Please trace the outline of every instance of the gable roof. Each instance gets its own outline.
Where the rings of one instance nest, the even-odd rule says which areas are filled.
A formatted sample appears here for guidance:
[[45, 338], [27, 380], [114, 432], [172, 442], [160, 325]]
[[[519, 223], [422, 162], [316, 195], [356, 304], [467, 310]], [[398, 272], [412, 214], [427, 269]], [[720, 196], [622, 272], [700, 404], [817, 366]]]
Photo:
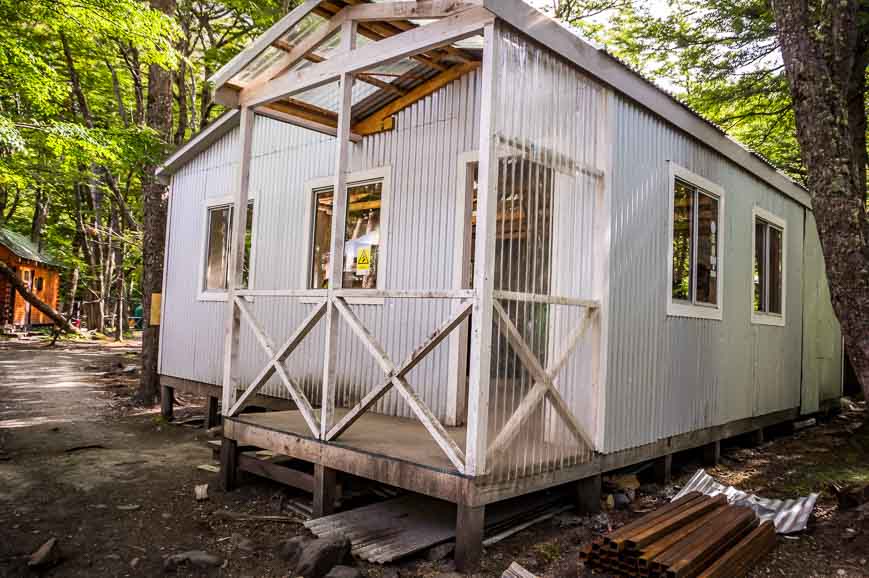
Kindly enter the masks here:
[[[621, 95], [637, 103], [676, 128], [709, 147], [786, 196], [807, 208], [811, 208], [811, 197], [805, 188], [780, 171], [766, 159], [735, 140], [719, 127], [658, 86], [605, 51], [596, 48], [553, 19], [545, 15], [522, 0], [468, 0], [467, 4], [481, 4], [495, 16], [569, 61], [582, 70]], [[224, 90], [233, 85], [232, 78], [242, 74], [247, 66], [261, 72], [262, 66], [252, 64], [269, 50], [279, 55], [282, 35], [309, 15], [317, 15], [324, 22], [337, 17], [341, 7], [367, 3], [372, 0], [331, 0], [325, 3], [317, 0], [306, 0], [298, 8], [282, 19], [211, 77], [216, 89]], [[183, 146], [158, 169], [157, 175], [166, 179], [191, 158], [238, 124], [238, 116], [228, 115], [219, 119]], [[376, 106], [384, 107], [396, 98], [394, 90], [413, 90], [414, 84], [402, 87], [393, 81], [388, 87], [370, 94], [359, 103], [353, 103], [353, 118], [369, 115]], [[335, 123], [333, 111], [296, 99], [291, 104], [293, 114], [308, 114], [298, 108], [315, 106], [320, 127]], [[419, 69], [403, 73], [420, 82]], [[408, 21], [405, 26], [416, 26]], [[328, 12], [322, 6], [331, 6]]]
[[19, 258], [40, 263], [52, 267], [60, 267], [59, 263], [38, 249], [36, 245], [23, 235], [6, 228], [0, 228], [0, 245], [4, 246]]

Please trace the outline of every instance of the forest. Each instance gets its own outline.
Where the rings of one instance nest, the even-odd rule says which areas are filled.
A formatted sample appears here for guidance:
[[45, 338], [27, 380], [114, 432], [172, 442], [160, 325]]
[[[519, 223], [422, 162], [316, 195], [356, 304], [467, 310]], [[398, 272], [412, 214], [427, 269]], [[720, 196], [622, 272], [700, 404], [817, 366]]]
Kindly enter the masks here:
[[[0, 16], [5, 25], [0, 33], [0, 220], [3, 226], [23, 234], [65, 265], [59, 309], [68, 316], [77, 302], [84, 326], [119, 338], [137, 304], [149, 312], [150, 294], [160, 292], [166, 189], [152, 174], [163, 158], [223, 112], [213, 100], [208, 78], [249, 42], [299, 3], [295, 0], [56, 0], [0, 0]], [[798, 87], [789, 77], [787, 63], [800, 57], [782, 48], [789, 2], [772, 4], [764, 0], [537, 0], [536, 6], [642, 73], [818, 195], [812, 179], [800, 137], [809, 138], [806, 122], [800, 128], [792, 95]], [[846, 294], [866, 300], [866, 211], [856, 211], [848, 222], [853, 251], [836, 259], [832, 243], [824, 242], [835, 305], [847, 335], [866, 334], [866, 311], [856, 313]], [[853, 134], [852, 161], [866, 168], [864, 83], [866, 52], [863, 5], [855, 1], [843, 15], [830, 14], [822, 7], [805, 16], [820, 30], [831, 29], [835, 18], [853, 18], [853, 31], [842, 48], [818, 46], [818, 51], [846, 52], [860, 82], [842, 81]], [[823, 240], [845, 225], [825, 210], [824, 195], [816, 210]], [[865, 170], [857, 170], [848, 204], [866, 207]], [[859, 373], [867, 371], [866, 339], [852, 338], [850, 345]], [[146, 331], [144, 350], [155, 349], [156, 337]], [[863, 273], [855, 279], [846, 275], [856, 268]], [[807, 119], [817, 112], [804, 110]]]

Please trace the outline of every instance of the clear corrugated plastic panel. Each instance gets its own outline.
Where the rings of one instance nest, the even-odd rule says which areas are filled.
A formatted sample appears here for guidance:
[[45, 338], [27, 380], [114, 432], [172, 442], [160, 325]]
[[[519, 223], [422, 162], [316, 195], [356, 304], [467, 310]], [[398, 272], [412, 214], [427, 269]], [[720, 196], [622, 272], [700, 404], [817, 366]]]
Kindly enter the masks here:
[[589, 460], [593, 452], [589, 441], [595, 428], [597, 386], [593, 381], [594, 324], [590, 310], [574, 301], [593, 298], [595, 214], [599, 206], [603, 173], [597, 166], [601, 88], [555, 55], [512, 30], [499, 29], [495, 77], [497, 98], [493, 114], [495, 147], [498, 161], [494, 269], [495, 302], [489, 400], [489, 469], [499, 481], [569, 467]]

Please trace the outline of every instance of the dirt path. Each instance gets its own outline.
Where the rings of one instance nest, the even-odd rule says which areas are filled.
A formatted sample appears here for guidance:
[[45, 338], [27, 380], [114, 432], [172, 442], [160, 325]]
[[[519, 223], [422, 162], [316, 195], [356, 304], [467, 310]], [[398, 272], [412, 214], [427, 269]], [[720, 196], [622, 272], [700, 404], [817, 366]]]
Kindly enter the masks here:
[[[305, 530], [284, 504], [294, 491], [266, 481], [247, 478], [239, 489], [227, 494], [216, 490], [216, 475], [195, 467], [213, 461], [203, 429], [163, 422], [157, 408], [135, 408], [128, 403], [138, 375], [129, 372], [137, 362], [136, 348], [88, 344], [62, 345], [52, 350], [39, 343], [0, 342], [0, 576], [31, 576], [27, 556], [50, 538], [57, 538], [64, 558], [41, 576], [163, 576], [165, 556], [191, 550], [203, 550], [221, 558], [222, 566], [205, 570], [182, 569], [174, 575], [261, 577], [287, 576], [290, 569], [277, 555], [280, 542]], [[755, 449], [741, 448], [738, 439], [725, 445], [722, 464], [711, 472], [721, 480], [770, 497], [788, 497], [815, 490], [823, 493], [808, 531], [790, 539], [781, 538], [775, 552], [753, 571], [752, 576], [869, 576], [869, 517], [858, 511], [838, 511], [831, 487], [850, 482], [869, 483], [869, 434], [857, 435], [866, 410], [861, 407], [796, 435], [780, 436]], [[543, 578], [593, 576], [578, 562], [577, 549], [597, 534], [640, 514], [620, 510], [592, 518], [571, 516], [540, 524], [487, 549], [480, 577], [495, 578], [515, 559]], [[454, 577], [450, 561], [427, 561], [423, 555], [392, 568], [363, 566], [366, 577]], [[662, 503], [675, 490], [648, 486], [630, 509], [641, 511]], [[287, 523], [242, 522], [215, 515], [217, 511], [287, 516]], [[684, 483], [698, 466], [691, 452], [675, 458], [676, 483]], [[185, 398], [175, 415], [179, 420], [203, 414], [202, 399]], [[201, 503], [194, 500], [194, 485], [209, 483], [209, 499]]]

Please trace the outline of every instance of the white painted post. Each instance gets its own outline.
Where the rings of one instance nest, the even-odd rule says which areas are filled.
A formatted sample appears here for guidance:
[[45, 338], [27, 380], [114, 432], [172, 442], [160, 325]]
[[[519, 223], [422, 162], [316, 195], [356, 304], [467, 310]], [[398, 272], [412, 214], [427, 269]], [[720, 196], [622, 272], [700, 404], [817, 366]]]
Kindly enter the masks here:
[[226, 416], [235, 403], [239, 383], [238, 368], [240, 321], [240, 313], [235, 302], [235, 292], [242, 286], [245, 249], [245, 239], [250, 178], [251, 151], [255, 114], [252, 108], [242, 107], [240, 111], [239, 154], [239, 167], [234, 195], [234, 201], [231, 222], [231, 238], [227, 280], [227, 314], [225, 328], [222, 403], [222, 413]]
[[[330, 264], [328, 284], [328, 297], [325, 322], [327, 333], [326, 337], [321, 402], [320, 439], [325, 439], [333, 424], [335, 409], [335, 390], [337, 351], [337, 335], [339, 315], [334, 306], [335, 290], [342, 287], [344, 259], [343, 255], [347, 204], [346, 178], [348, 167], [352, 96], [354, 75], [346, 72], [341, 75], [339, 83], [340, 97], [338, 109], [337, 144], [338, 148], [336, 166], [330, 250]], [[344, 53], [355, 49], [356, 21], [347, 20], [342, 23], [340, 52]]]
[[484, 30], [484, 49], [483, 54], [479, 170], [474, 282], [475, 302], [472, 321], [467, 437], [466, 442], [466, 476], [477, 476], [486, 473], [488, 411], [493, 313], [494, 263], [498, 169], [495, 136], [495, 117], [498, 98], [497, 90], [498, 40], [497, 33], [500, 25], [496, 22], [487, 25]]

